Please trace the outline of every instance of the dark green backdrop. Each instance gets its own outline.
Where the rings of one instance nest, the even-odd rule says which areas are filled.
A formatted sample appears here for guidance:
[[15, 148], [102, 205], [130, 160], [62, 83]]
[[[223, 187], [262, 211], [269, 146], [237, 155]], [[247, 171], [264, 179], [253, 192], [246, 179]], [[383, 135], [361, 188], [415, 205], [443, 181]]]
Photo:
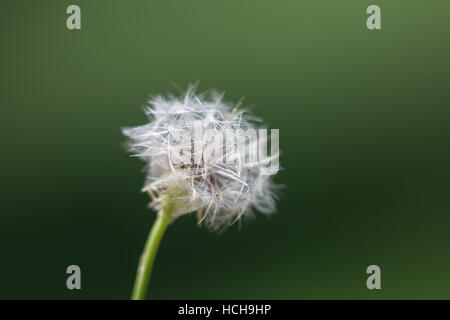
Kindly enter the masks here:
[[[200, 91], [211, 87], [226, 90], [228, 100], [235, 101], [245, 94], [247, 104], [255, 105], [254, 113], [266, 119], [269, 127], [280, 129], [281, 163], [284, 168], [276, 180], [286, 185], [279, 203], [278, 213], [269, 219], [260, 215], [239, 232], [235, 227], [218, 237], [195, 225], [195, 217], [184, 217], [169, 228], [158, 255], [149, 292], [150, 298], [207, 299], [331, 299], [450, 298], [450, 91], [449, 1], [419, 1], [299, 0], [295, 1], [239, 0], [215, 1], [2, 1], [0, 13], [1, 156], [0, 253], [0, 298], [128, 299], [139, 255], [155, 214], [146, 207], [149, 198], [139, 192], [143, 182], [142, 163], [125, 153], [120, 127], [145, 123], [142, 107], [148, 94], [175, 92], [173, 83], [183, 86], [200, 79]], [[373, 263], [382, 267], [382, 290], [374, 292], [366, 289], [366, 268]], [[65, 288], [67, 265], [78, 264], [82, 271], [82, 291], [70, 291]], [[367, 5], [378, 4], [382, 11], [382, 31], [369, 31], [365, 24]], [[82, 31], [69, 31], [66, 27], [66, 6], [75, 3], [81, 7]]]

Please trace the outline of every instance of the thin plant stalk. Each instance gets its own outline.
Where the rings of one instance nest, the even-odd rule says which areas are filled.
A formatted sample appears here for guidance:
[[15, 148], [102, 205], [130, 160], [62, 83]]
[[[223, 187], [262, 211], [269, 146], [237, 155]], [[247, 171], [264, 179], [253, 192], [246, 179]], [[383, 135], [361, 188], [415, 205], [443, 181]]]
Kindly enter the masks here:
[[142, 254], [139, 263], [132, 294], [132, 300], [145, 300], [147, 289], [155, 258], [162, 238], [166, 229], [170, 222], [170, 214], [173, 206], [167, 205], [158, 215], [149, 234]]

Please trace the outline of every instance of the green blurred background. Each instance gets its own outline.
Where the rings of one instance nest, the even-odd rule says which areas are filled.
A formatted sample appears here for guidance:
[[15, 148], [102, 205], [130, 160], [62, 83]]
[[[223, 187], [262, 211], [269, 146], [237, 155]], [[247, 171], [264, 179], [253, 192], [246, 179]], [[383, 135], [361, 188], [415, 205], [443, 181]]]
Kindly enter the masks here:
[[[120, 127], [142, 124], [147, 120], [141, 110], [149, 94], [177, 92], [173, 83], [185, 88], [189, 82], [200, 80], [199, 91], [213, 87], [226, 91], [226, 99], [236, 102], [243, 94], [257, 115], [265, 118], [270, 128], [280, 128], [281, 164], [285, 169], [276, 177], [278, 182], [286, 185], [280, 200], [278, 213], [270, 218], [259, 215], [255, 221], [217, 236], [197, 227], [193, 216], [181, 218], [169, 228], [159, 251], [149, 291], [150, 299], [337, 299], [450, 298], [450, 40], [449, 1], [272, 0], [182, 1], [54, 1], [2, 1], [0, 13], [1, 43], [0, 63], [1, 109], [0, 298], [129, 299], [139, 255], [155, 215], [146, 206], [150, 199], [139, 191], [143, 182], [142, 163], [125, 153]], [[378, 3], [382, 11], [382, 31], [369, 31], [365, 25], [367, 6]], [[82, 267], [82, 290], [66, 290], [66, 267], [72, 263]], [[66, 27], [66, 7], [72, 3], [81, 6], [82, 30], [69, 31]], [[366, 287], [366, 268], [373, 263], [381, 266], [381, 290], [369, 291]]]

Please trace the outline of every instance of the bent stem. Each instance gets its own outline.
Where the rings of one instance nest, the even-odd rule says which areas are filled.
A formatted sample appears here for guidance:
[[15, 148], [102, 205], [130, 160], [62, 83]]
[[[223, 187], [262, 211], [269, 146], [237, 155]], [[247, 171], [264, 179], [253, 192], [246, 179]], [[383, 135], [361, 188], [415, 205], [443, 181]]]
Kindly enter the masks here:
[[144, 300], [146, 295], [148, 285], [156, 254], [160, 243], [166, 229], [171, 220], [170, 215], [173, 208], [171, 205], [166, 205], [160, 213], [155, 221], [149, 234], [142, 254], [140, 258], [132, 294], [132, 300]]

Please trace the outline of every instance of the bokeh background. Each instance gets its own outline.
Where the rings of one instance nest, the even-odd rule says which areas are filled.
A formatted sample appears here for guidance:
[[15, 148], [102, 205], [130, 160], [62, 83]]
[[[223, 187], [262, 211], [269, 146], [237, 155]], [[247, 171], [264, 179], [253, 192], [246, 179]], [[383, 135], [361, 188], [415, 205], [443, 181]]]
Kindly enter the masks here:
[[[0, 299], [129, 299], [139, 255], [156, 213], [146, 208], [149, 198], [140, 192], [143, 181], [142, 163], [125, 153], [120, 127], [142, 124], [147, 120], [141, 110], [149, 94], [177, 92], [174, 83], [182, 87], [199, 80], [199, 91], [213, 87], [226, 92], [226, 100], [236, 101], [245, 94], [247, 105], [255, 105], [254, 112], [265, 119], [270, 128], [280, 128], [281, 163], [284, 168], [276, 180], [284, 185], [277, 214], [269, 218], [259, 215], [256, 220], [218, 236], [196, 226], [194, 217], [183, 217], [171, 226], [162, 242], [152, 277], [149, 298], [163, 299], [450, 299], [450, 38], [449, 1], [419, 1], [299, 0], [155, 1], [55, 1], [2, 1], [0, 13], [1, 156], [0, 175]], [[382, 31], [369, 31], [365, 25], [367, 6], [378, 3], [382, 11]], [[82, 30], [69, 32], [66, 27], [66, 7], [72, 3], [81, 6]], [[66, 268], [75, 263], [82, 269], [82, 291], [66, 289]], [[373, 263], [381, 267], [382, 290], [369, 291], [366, 287], [366, 268]]]

